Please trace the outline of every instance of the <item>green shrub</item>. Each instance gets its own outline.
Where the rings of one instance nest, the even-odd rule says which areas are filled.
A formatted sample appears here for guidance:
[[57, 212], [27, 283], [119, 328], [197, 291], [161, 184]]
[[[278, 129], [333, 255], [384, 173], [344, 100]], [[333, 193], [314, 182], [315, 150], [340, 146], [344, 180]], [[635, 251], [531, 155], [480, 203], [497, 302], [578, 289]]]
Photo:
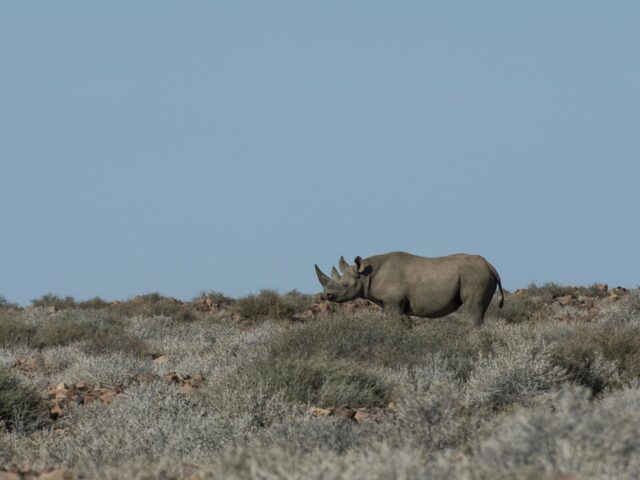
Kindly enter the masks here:
[[13, 314], [4, 314], [0, 313], [0, 347], [9, 347], [14, 345], [23, 344], [32, 345], [34, 342], [37, 330], [35, 326], [27, 323], [17, 315]]
[[236, 300], [234, 304], [234, 311], [240, 315], [244, 320], [257, 320], [269, 318], [274, 319], [290, 319], [296, 314], [300, 313], [307, 309], [311, 306], [312, 302], [311, 296], [302, 294], [296, 290], [281, 295], [277, 291], [269, 289], [263, 289], [257, 294], [251, 294]]
[[78, 308], [95, 310], [109, 307], [111, 304], [104, 300], [99, 297], [94, 297], [94, 298], [84, 301], [76, 303]]
[[104, 310], [89, 310], [73, 309], [62, 311], [52, 315], [41, 318], [39, 322], [35, 323], [17, 315], [9, 316], [0, 321], [0, 346], [5, 347], [19, 345], [24, 345], [34, 348], [44, 348], [53, 346], [64, 345], [79, 341], [84, 343], [83, 348], [86, 352], [97, 353], [105, 353], [109, 351], [129, 351], [140, 356], [146, 353], [143, 342], [127, 333], [125, 328], [126, 322], [122, 317], [118, 317], [111, 312]]
[[541, 297], [532, 295], [516, 295], [510, 294], [505, 297], [505, 301], [503, 306], [500, 310], [493, 302], [489, 308], [487, 314], [490, 317], [495, 317], [503, 319], [508, 323], [521, 323], [532, 319], [540, 310], [545, 303]]
[[100, 311], [80, 310], [65, 310], [46, 319], [36, 330], [35, 342], [37, 347], [45, 347], [57, 345], [65, 345], [76, 341], [85, 340], [89, 340], [102, 333], [108, 334], [117, 327], [121, 328], [122, 324], [122, 320], [107, 312]]
[[539, 287], [534, 283], [530, 284], [527, 289], [527, 295], [539, 297], [545, 302], [549, 302], [556, 298], [568, 295], [575, 296], [585, 296], [592, 297], [597, 296], [598, 292], [597, 283], [590, 286], [570, 286], [560, 285], [552, 282], [548, 282]]
[[83, 352], [94, 354], [106, 354], [116, 351], [128, 352], [138, 357], [143, 357], [149, 354], [145, 342], [141, 339], [128, 334], [121, 326], [116, 326], [108, 330], [99, 331], [86, 340], [82, 347]]
[[492, 351], [494, 341], [489, 332], [476, 328], [462, 319], [455, 320], [445, 319], [429, 320], [414, 328], [410, 328], [399, 318], [389, 317], [376, 313], [364, 312], [359, 314], [330, 317], [324, 320], [297, 325], [289, 329], [273, 342], [268, 349], [271, 358], [303, 357], [317, 355], [325, 355], [329, 358], [349, 360], [370, 366], [386, 366], [391, 367], [416, 365], [421, 363], [425, 355], [440, 353], [445, 357], [449, 366], [463, 378], [472, 367], [474, 360], [481, 353], [486, 354]]
[[[634, 380], [640, 378], [640, 327], [605, 325], [585, 325], [574, 329], [568, 334], [556, 342], [554, 352], [554, 361], [568, 372], [572, 380], [591, 389], [594, 394], [599, 394], [606, 388], [619, 386], [620, 380]], [[618, 375], [613, 375], [610, 368], [602, 368], [602, 359], [616, 366]]]
[[382, 379], [354, 362], [317, 357], [305, 358], [282, 358], [271, 361], [252, 364], [237, 374], [248, 384], [262, 384], [273, 394], [283, 391], [288, 401], [325, 407], [336, 406], [365, 407], [382, 407], [390, 401], [391, 389]]
[[172, 298], [165, 297], [156, 292], [138, 296], [126, 302], [120, 303], [113, 305], [113, 310], [126, 317], [141, 316], [145, 317], [164, 316], [169, 317], [178, 322], [189, 322], [195, 320], [196, 316], [191, 305], [182, 303]]
[[0, 295], [0, 310], [9, 309], [20, 309], [19, 305], [16, 304], [8, 301], [5, 297]]
[[24, 430], [28, 431], [41, 426], [46, 422], [47, 416], [47, 410], [43, 400], [36, 392], [26, 386], [16, 377], [12, 375], [5, 369], [0, 366], [0, 423], [2, 423], [10, 429], [17, 430]]
[[53, 294], [49, 293], [31, 301], [33, 307], [53, 307], [57, 310], [67, 309], [75, 306], [75, 301], [72, 296], [60, 297]]

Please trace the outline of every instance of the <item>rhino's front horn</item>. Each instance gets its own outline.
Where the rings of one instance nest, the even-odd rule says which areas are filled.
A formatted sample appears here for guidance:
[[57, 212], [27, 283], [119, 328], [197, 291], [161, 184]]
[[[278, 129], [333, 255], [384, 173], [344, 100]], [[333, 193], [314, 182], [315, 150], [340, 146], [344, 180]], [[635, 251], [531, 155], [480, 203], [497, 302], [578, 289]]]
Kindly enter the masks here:
[[315, 270], [318, 278], [320, 282], [323, 287], [327, 285], [327, 284], [330, 280], [330, 278], [322, 272], [316, 264], [315, 266]]

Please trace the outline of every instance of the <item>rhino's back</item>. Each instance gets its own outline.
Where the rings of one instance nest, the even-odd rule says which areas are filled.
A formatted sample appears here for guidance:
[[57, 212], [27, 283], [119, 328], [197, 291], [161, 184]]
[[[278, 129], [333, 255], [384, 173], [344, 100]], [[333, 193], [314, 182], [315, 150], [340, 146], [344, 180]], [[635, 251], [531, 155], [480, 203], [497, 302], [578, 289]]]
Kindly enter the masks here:
[[460, 291], [463, 283], [473, 284], [491, 281], [491, 268], [486, 260], [479, 255], [457, 254], [441, 257], [423, 257], [403, 252], [393, 252], [365, 259], [373, 266], [373, 277], [372, 294], [382, 300], [407, 299], [414, 314], [426, 316], [440, 316], [458, 308], [460, 304]]
[[442, 276], [453, 275], [469, 269], [488, 268], [488, 262], [481, 256], [461, 253], [440, 257], [424, 257], [415, 255], [400, 251], [368, 257], [365, 261], [373, 266], [374, 272], [377, 271], [386, 275], [395, 273], [403, 276], [410, 280], [412, 275], [422, 275], [431, 272], [442, 278]]

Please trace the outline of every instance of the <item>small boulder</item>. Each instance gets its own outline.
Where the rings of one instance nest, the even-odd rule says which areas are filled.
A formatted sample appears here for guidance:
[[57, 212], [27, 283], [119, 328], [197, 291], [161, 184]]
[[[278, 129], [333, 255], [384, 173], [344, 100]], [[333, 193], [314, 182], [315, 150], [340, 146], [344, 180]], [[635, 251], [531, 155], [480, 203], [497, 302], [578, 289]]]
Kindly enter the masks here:
[[40, 474], [39, 479], [44, 480], [73, 480], [73, 475], [71, 471], [66, 469], [55, 469], [48, 472]]
[[311, 407], [308, 411], [309, 414], [314, 417], [326, 417], [330, 415], [331, 415], [332, 411], [331, 409], [316, 407]]

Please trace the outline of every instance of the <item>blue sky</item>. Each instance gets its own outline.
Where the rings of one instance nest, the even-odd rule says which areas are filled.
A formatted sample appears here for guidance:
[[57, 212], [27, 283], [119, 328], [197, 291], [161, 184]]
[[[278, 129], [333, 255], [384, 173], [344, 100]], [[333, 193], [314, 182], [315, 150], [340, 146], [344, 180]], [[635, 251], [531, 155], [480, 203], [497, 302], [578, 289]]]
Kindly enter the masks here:
[[318, 292], [313, 263], [328, 271], [342, 254], [349, 259], [395, 250], [435, 257], [461, 251], [482, 254], [496, 266], [507, 289], [543, 282], [637, 286], [640, 282], [639, 180], [640, 176], [640, 5], [636, 2], [497, 2], [286, 1], [170, 2], [165, 1], [55, 2], [4, 2], [0, 7], [0, 296], [25, 304], [44, 293], [113, 299], [154, 291], [187, 299], [204, 290], [220, 290], [235, 297], [264, 288]]

